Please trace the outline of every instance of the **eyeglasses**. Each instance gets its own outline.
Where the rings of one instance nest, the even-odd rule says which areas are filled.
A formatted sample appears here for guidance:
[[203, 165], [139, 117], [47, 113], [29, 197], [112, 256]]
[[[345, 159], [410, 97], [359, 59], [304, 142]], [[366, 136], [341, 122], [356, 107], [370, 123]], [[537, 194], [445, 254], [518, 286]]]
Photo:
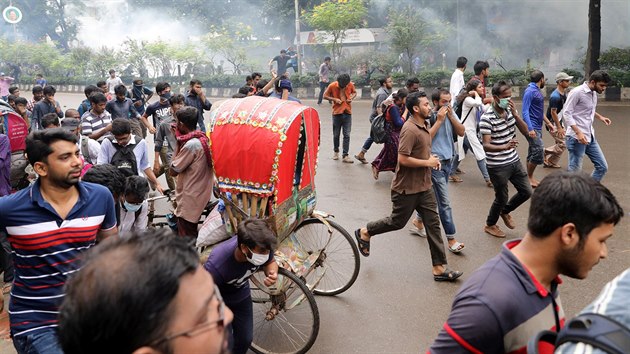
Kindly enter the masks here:
[[[188, 330], [166, 336], [151, 343], [151, 346], [156, 346], [160, 344], [174, 339], [182, 336], [190, 338], [217, 327], [224, 328], [225, 312], [225, 304], [218, 287], [215, 283], [214, 288], [214, 293], [212, 298], [216, 298], [219, 302], [219, 306], [218, 310], [219, 314], [219, 319], [211, 321], [209, 319], [205, 322], [199, 324], [192, 328]], [[213, 307], [208, 311], [212, 311]]]

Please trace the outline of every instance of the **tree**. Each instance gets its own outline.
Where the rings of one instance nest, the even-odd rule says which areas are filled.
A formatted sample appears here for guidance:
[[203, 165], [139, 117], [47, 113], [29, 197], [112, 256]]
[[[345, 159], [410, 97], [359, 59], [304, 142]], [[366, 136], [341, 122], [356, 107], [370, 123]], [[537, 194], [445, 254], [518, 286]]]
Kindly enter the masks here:
[[[389, 15], [389, 21], [385, 29], [391, 38], [391, 46], [395, 53], [402, 53], [407, 67], [407, 73], [412, 73], [413, 69], [413, 59], [424, 49], [435, 43], [442, 41], [446, 38], [447, 33], [451, 31], [451, 26], [447, 23], [434, 23], [430, 22], [423, 17], [419, 9], [415, 8], [414, 9], [408, 8], [407, 11], [391, 11]], [[436, 30], [438, 28], [442, 29], [441, 32]]]
[[320, 5], [314, 7], [312, 11], [306, 14], [306, 22], [314, 28], [328, 33], [331, 37], [329, 47], [334, 59], [337, 60], [341, 57], [341, 50], [346, 30], [359, 27], [367, 14], [367, 10], [362, 0], [346, 0], [337, 2], [325, 2]]
[[601, 0], [589, 0], [589, 32], [586, 57], [584, 69], [585, 69], [585, 77], [587, 77], [594, 71], [599, 69], [599, 61], [601, 41]]
[[[265, 0], [262, 11], [262, 16], [266, 18], [266, 26], [263, 27], [263, 31], [270, 37], [280, 36], [286, 41], [290, 41], [292, 42], [295, 37], [295, 11], [294, 0]], [[311, 11], [316, 6], [327, 0], [298, 0], [298, 4], [301, 14]]]
[[139, 41], [128, 38], [123, 42], [123, 46], [121, 52], [123, 55], [126, 63], [130, 65], [133, 70], [141, 77], [148, 77], [149, 75], [147, 67], [148, 56], [146, 50], [147, 41]]

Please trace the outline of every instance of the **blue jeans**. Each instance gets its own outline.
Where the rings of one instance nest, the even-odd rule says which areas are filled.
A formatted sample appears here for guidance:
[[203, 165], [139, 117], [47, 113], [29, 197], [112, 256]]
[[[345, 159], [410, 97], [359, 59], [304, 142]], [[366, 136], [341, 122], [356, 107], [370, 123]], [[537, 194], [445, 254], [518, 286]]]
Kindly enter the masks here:
[[200, 128], [201, 131], [205, 133], [206, 131], [205, 122], [204, 124], [203, 109], [202, 111], [202, 115], [201, 113], [198, 117], [198, 124]]
[[14, 337], [13, 342], [15, 348], [18, 354], [64, 354], [58, 342], [57, 333], [56, 328], [46, 328], [44, 329], [38, 330], [22, 335]]
[[362, 147], [362, 152], [365, 153], [368, 151], [373, 143], [373, 140], [371, 136], [369, 136], [366, 140], [363, 146]]
[[321, 104], [322, 102], [324, 93], [328, 86], [328, 83], [322, 82], [320, 80], [319, 84], [320, 90], [317, 104]]
[[577, 139], [571, 136], [566, 136], [566, 146], [569, 153], [569, 162], [568, 171], [577, 171], [582, 170], [582, 163], [584, 155], [586, 154], [594, 165], [594, 170], [591, 175], [595, 180], [600, 181], [602, 180], [608, 169], [607, 162], [601, 149], [597, 141], [593, 135], [591, 135], [591, 142], [587, 144], [580, 144]]
[[332, 116], [333, 124], [333, 140], [334, 152], [339, 152], [339, 146], [340, 134], [343, 127], [343, 145], [342, 156], [344, 157], [348, 155], [349, 151], [351, 128], [352, 122], [352, 118], [351, 114], [344, 113]]
[[226, 305], [234, 314], [233, 320], [228, 331], [232, 331], [233, 354], [246, 354], [253, 339], [253, 306], [251, 296], [249, 296], [240, 302], [232, 303], [226, 301]]
[[[450, 240], [454, 238], [456, 231], [455, 225], [453, 220], [452, 211], [448, 194], [448, 178], [451, 172], [452, 160], [441, 160], [441, 170], [431, 170], [431, 177], [433, 190], [437, 201], [438, 211], [442, 225], [446, 235], [446, 238]], [[422, 220], [419, 213], [415, 213], [418, 220]]]
[[535, 138], [527, 137], [528, 147], [527, 162], [537, 165], [543, 164], [544, 160], [544, 147], [542, 139], [542, 130], [534, 130], [536, 136]]

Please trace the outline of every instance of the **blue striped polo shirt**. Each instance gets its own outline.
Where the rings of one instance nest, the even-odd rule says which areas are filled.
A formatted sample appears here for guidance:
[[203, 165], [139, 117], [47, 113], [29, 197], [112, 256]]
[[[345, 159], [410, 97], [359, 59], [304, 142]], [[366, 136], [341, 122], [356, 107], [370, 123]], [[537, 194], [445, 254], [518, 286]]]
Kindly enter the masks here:
[[563, 327], [564, 313], [558, 296], [557, 285], [562, 282], [558, 278], [552, 283], [551, 292], [544, 288], [538, 281], [510, 250], [520, 242], [520, 240], [504, 242], [500, 253], [485, 263], [463, 284], [455, 298], [449, 317], [430, 349], [430, 354], [453, 353], [507, 353], [511, 354], [520, 353], [525, 354], [528, 340], [542, 330], [555, 330], [558, 324]]
[[15, 276], [10, 298], [9, 313], [12, 337], [27, 334], [43, 329], [57, 326], [59, 308], [64, 296], [64, 285], [68, 276], [77, 271], [81, 254], [96, 244], [97, 233], [101, 230], [108, 230], [117, 226], [113, 198], [108, 189], [100, 185], [84, 182], [78, 182], [79, 198], [65, 219], [61, 218], [50, 204], [44, 200], [40, 191], [40, 180], [30, 187], [12, 195], [0, 198], [0, 223], [2, 231], [6, 233], [12, 248], [12, 254], [15, 270]]

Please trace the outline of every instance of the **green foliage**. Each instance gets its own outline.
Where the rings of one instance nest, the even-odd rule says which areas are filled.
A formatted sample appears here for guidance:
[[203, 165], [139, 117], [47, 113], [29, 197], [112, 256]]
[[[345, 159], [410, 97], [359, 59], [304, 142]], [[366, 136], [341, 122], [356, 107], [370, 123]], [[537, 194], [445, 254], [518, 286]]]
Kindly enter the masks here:
[[602, 69], [607, 70], [612, 79], [611, 85], [618, 86], [630, 87], [630, 47], [620, 48], [613, 47], [600, 54], [599, 62]]
[[348, 0], [343, 2], [335, 2], [329, 1], [314, 7], [312, 11], [305, 14], [306, 22], [316, 30], [328, 32], [332, 38], [329, 48], [335, 61], [341, 57], [341, 50], [343, 41], [345, 34], [345, 30], [359, 27], [367, 14], [367, 10], [362, 0]]

